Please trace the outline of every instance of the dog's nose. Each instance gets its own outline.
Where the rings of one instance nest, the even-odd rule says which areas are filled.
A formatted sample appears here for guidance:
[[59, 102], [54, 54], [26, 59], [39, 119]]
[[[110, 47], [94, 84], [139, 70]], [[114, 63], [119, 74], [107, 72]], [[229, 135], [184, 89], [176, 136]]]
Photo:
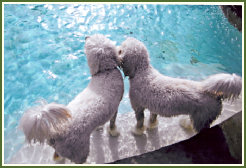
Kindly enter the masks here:
[[86, 36], [85, 39], [86, 40], [91, 36]]

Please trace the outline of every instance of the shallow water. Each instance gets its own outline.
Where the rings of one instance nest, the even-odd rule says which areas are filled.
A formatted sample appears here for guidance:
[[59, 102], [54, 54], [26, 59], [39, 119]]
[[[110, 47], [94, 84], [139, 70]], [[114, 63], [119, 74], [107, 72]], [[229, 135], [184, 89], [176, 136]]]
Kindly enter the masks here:
[[[35, 4], [23, 5], [5, 4], [4, 7], [4, 157], [4, 162], [7, 163], [10, 159], [20, 148], [24, 143], [24, 139], [23, 135], [17, 128], [18, 123], [21, 116], [26, 109], [34, 104], [34, 102], [40, 99], [44, 99], [50, 102], [54, 101], [60, 103], [67, 104], [77, 94], [86, 87], [90, 79], [89, 71], [84, 52], [84, 40], [85, 36], [97, 33], [105, 34], [118, 45], [128, 36], [132, 36], [144, 42], [148, 49], [150, 54], [151, 64], [162, 73], [169, 76], [186, 78], [196, 80], [200, 80], [211, 74], [223, 72], [242, 74], [242, 33], [232, 26], [226, 19], [218, 6], [166, 5], [121, 5], [123, 4], [113, 5], [108, 4], [100, 5], [92, 5], [86, 4], [69, 5]], [[125, 93], [118, 112], [122, 114], [132, 111], [129, 101], [128, 94], [129, 85], [127, 79], [125, 79]]]

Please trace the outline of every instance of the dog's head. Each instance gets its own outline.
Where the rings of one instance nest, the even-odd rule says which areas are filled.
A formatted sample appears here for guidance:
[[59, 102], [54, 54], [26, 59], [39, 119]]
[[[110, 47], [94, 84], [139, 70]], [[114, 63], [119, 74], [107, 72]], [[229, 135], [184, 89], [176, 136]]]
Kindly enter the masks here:
[[111, 40], [110, 40], [104, 36], [99, 34], [97, 34], [87, 37], [86, 36], [85, 45], [85, 51], [87, 58], [88, 64], [90, 69], [91, 75], [94, 75], [98, 73], [99, 72], [104, 72], [102, 71], [113, 69], [117, 67], [120, 63], [120, 61], [118, 60], [116, 47]]
[[148, 68], [149, 64], [149, 57], [148, 52], [144, 44], [136, 39], [131, 37], [129, 37], [122, 43], [118, 50], [118, 54], [121, 62], [121, 66], [125, 75], [126, 76], [130, 76], [128, 77], [132, 78], [134, 77], [137, 70], [142, 70]]

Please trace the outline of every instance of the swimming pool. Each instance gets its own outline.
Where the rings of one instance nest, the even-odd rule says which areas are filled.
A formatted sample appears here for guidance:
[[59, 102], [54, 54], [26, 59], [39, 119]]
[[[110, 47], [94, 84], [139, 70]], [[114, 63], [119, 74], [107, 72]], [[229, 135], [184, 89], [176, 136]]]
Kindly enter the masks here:
[[[38, 100], [43, 98], [49, 102], [56, 102], [66, 104], [77, 94], [85, 88], [90, 80], [90, 76], [84, 52], [84, 37], [96, 33], [104, 34], [119, 45], [127, 36], [132, 36], [144, 42], [148, 49], [151, 59], [151, 64], [163, 74], [175, 77], [181, 77], [196, 80], [202, 79], [211, 74], [221, 72], [236, 73], [242, 76], [242, 33], [232, 26], [225, 17], [218, 6], [173, 5], [117, 4], [104, 4], [100, 5], [84, 4], [22, 4], [4, 4], [4, 11], [4, 162], [8, 163], [13, 155], [24, 143], [24, 136], [17, 128], [19, 120], [24, 111]], [[126, 113], [131, 111], [128, 95], [129, 81], [125, 79], [125, 93], [119, 108], [119, 113]]]

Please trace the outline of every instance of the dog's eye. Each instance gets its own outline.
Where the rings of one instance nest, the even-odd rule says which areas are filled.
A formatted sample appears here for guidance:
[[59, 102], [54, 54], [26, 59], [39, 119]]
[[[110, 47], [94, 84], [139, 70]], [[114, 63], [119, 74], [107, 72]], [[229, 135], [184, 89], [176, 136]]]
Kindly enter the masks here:
[[122, 50], [119, 50], [118, 53], [120, 56], [122, 54]]
[[86, 40], [91, 36], [86, 36], [85, 39]]

